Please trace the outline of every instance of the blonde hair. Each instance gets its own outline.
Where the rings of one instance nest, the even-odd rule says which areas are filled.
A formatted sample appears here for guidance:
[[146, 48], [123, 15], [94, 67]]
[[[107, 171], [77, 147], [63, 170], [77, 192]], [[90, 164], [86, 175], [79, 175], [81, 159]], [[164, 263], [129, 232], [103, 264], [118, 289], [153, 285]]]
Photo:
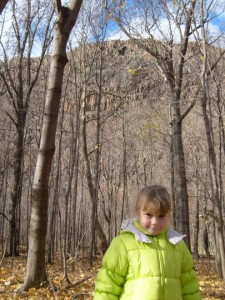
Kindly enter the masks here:
[[141, 210], [146, 211], [150, 211], [154, 214], [163, 215], [165, 215], [171, 211], [171, 198], [166, 188], [162, 186], [158, 185], [150, 185], [152, 186], [147, 186], [140, 190], [138, 194], [137, 199], [135, 210], [137, 214], [139, 214]]

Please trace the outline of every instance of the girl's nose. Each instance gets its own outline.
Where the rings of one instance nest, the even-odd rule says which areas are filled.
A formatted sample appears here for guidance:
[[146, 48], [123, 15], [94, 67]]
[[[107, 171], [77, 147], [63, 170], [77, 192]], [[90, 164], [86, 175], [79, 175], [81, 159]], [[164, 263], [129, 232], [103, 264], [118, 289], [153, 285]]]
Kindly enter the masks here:
[[151, 222], [152, 220], [152, 224], [157, 224], [158, 222], [158, 217], [154, 216], [153, 215]]

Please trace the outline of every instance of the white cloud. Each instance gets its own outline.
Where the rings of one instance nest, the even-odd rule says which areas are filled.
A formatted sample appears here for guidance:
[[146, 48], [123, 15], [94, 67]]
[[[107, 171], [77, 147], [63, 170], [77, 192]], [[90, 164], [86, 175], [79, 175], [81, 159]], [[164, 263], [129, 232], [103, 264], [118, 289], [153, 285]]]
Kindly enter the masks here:
[[[136, 38], [147, 38], [152, 37], [158, 40], [169, 40], [173, 39], [173, 43], [181, 43], [181, 34], [184, 35], [185, 25], [181, 24], [179, 29], [173, 21], [166, 18], [162, 18], [158, 21], [157, 25], [151, 27], [151, 30], [147, 31], [143, 21], [139, 17], [131, 19], [133, 20], [126, 28], [128, 32], [130, 31], [132, 36]], [[225, 31], [222, 30], [222, 28], [225, 28], [225, 14], [223, 19], [223, 17], [221, 14], [219, 20], [214, 20], [208, 23], [205, 27], [206, 32], [209, 44], [216, 41], [217, 46], [221, 43], [224, 44], [225, 35]], [[127, 39], [127, 36], [120, 30], [115, 30], [110, 34], [109, 39]], [[194, 34], [190, 36], [190, 40], [193, 41], [201, 37], [201, 29], [199, 29]]]
[[110, 32], [107, 38], [107, 40], [128, 40], [128, 38], [126, 34], [119, 29], [118, 30], [114, 30]]

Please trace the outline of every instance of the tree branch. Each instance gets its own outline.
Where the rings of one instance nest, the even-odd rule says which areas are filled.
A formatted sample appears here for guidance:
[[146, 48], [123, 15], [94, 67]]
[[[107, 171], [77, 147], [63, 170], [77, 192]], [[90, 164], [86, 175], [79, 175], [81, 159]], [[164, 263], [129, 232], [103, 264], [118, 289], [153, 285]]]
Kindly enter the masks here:
[[62, 8], [61, 0], [55, 0], [55, 4], [57, 15], [59, 16], [60, 13]]

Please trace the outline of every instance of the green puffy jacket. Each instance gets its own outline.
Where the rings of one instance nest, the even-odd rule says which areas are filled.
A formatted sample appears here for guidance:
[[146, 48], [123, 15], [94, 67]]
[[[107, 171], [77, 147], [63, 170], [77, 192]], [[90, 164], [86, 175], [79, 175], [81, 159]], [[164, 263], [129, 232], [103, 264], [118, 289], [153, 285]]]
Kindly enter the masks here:
[[138, 223], [134, 222], [121, 231], [119, 236], [113, 239], [112, 243], [103, 257], [102, 266], [97, 275], [94, 300], [115, 300], [119, 299], [124, 300], [197, 300], [201, 299], [199, 291], [198, 283], [195, 272], [193, 269], [193, 259], [180, 234], [172, 229], [170, 229], [156, 236], [151, 236], [140, 227]]

